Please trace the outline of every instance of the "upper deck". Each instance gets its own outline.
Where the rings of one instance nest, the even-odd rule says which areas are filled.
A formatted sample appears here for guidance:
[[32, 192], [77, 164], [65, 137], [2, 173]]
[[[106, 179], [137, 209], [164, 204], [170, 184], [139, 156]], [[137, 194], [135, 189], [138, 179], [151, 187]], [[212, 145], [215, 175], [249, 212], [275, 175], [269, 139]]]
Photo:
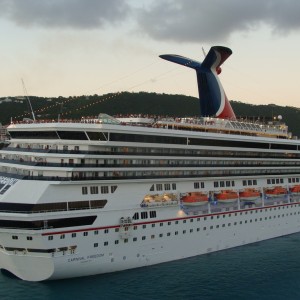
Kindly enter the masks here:
[[253, 122], [246, 120], [232, 120], [208, 117], [194, 118], [191, 117], [181, 118], [154, 116], [133, 115], [129, 116], [118, 116], [114, 117], [104, 114], [99, 114], [99, 117], [83, 117], [79, 119], [42, 120], [30, 121], [29, 120], [16, 122], [12, 122], [8, 127], [8, 131], [29, 130], [33, 128], [36, 130], [44, 130], [51, 125], [72, 129], [73, 128], [83, 128], [88, 127], [93, 124], [102, 124], [128, 126], [135, 126], [151, 128], [175, 129], [179, 130], [198, 131], [210, 133], [227, 134], [231, 134], [262, 137], [266, 137], [282, 139], [289, 139], [293, 137], [288, 131], [288, 126], [280, 121], [270, 121], [266, 123], [258, 121]]

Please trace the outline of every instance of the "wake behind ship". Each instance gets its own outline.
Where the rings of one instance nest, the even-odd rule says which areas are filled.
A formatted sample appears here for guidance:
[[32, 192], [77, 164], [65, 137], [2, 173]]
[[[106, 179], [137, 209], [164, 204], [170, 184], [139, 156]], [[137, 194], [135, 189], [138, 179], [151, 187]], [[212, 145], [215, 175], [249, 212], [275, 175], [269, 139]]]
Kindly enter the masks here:
[[10, 145], [0, 151], [0, 267], [25, 280], [38, 281], [92, 275], [151, 265], [207, 253], [298, 232], [300, 224], [300, 142], [292, 138], [285, 124], [280, 120], [264, 123], [237, 120], [218, 78], [222, 63], [232, 54], [230, 49], [218, 46], [212, 48], [202, 63], [177, 55], [162, 55], [164, 59], [195, 69], [197, 76], [202, 117], [196, 118], [161, 118], [139, 117], [115, 118], [102, 113], [96, 118], [75, 120], [16, 122], [10, 124], [7, 129], [10, 135]]

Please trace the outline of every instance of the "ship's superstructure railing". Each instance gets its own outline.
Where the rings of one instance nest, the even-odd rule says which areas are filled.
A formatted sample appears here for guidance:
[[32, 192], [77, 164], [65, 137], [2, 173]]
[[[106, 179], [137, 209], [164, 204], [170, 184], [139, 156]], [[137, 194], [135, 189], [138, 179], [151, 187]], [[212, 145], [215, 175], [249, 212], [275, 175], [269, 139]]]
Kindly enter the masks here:
[[157, 126], [164, 126], [170, 128], [185, 127], [186, 129], [190, 128], [207, 131], [212, 131], [222, 133], [233, 133], [237, 132], [242, 133], [251, 133], [258, 136], [263, 135], [281, 138], [290, 138], [292, 137], [288, 130], [288, 126], [283, 123], [278, 121], [265, 123], [259, 121], [251, 122], [246, 120], [236, 121], [225, 119], [214, 118], [208, 117], [204, 117], [200, 118], [162, 118], [157, 120], [155, 124]]
[[83, 117], [80, 119], [40, 120], [31, 121], [29, 120], [14, 122], [11, 124], [21, 124], [36, 123], [40, 124], [45, 123], [69, 123], [92, 124], [98, 124], [121, 125], [125, 126], [130, 125], [148, 127], [161, 127], [167, 129], [182, 129], [198, 131], [217, 132], [227, 134], [240, 134], [260, 136], [267, 136], [277, 138], [292, 138], [292, 134], [288, 132], [288, 126], [281, 121], [277, 120], [267, 122], [263, 122], [259, 120], [254, 121], [244, 120], [235, 121], [235, 120], [222, 119], [209, 117], [202, 117], [198, 118], [192, 117], [186, 117], [182, 118], [146, 115], [120, 115], [113, 117], [106, 114], [99, 114], [99, 117]]

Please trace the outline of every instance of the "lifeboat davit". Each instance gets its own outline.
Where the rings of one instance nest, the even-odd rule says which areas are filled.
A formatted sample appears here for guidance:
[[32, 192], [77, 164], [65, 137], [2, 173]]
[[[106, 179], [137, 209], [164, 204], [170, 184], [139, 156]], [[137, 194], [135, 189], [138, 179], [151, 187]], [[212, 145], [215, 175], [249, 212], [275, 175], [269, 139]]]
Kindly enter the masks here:
[[291, 186], [290, 191], [291, 195], [296, 195], [294, 196], [299, 195], [300, 195], [300, 185], [296, 185], [292, 187]]
[[280, 187], [276, 187], [268, 189], [265, 190], [265, 195], [270, 198], [271, 198], [281, 197], [287, 194], [287, 189], [279, 186]]
[[215, 194], [215, 198], [216, 198], [218, 202], [229, 203], [234, 202], [238, 200], [238, 193], [234, 191], [226, 190], [225, 190]]
[[259, 191], [255, 189], [250, 189], [250, 188], [239, 192], [239, 196], [241, 201], [250, 201], [257, 200], [261, 196]]
[[183, 197], [182, 198], [182, 204], [185, 206], [198, 206], [203, 205], [208, 203], [208, 195], [204, 193], [198, 192], [193, 192], [191, 193], [187, 193], [189, 194]]

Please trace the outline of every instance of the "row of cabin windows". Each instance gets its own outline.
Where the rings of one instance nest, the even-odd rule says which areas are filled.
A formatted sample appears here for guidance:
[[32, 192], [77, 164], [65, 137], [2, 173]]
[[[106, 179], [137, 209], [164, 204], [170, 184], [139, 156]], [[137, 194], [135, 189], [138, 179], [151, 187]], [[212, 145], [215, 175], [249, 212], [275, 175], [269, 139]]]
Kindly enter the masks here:
[[204, 182], [194, 182], [194, 188], [197, 189], [202, 188], [200, 189], [205, 188], [205, 186]]
[[214, 186], [215, 188], [222, 187], [233, 187], [235, 186], [235, 182], [234, 181], [230, 181], [229, 180], [225, 181], [214, 181]]
[[282, 183], [283, 184], [284, 183], [284, 179], [282, 178], [273, 178], [271, 179], [267, 179], [267, 184], [277, 184]]
[[166, 190], [164, 191], [176, 190], [176, 183], [166, 183], [164, 184], [154, 184], [150, 187], [150, 191], [161, 191]]
[[[148, 213], [146, 210], [145, 212], [141, 212], [140, 215], [137, 211], [134, 215], [133, 218], [135, 220], [139, 220], [140, 216], [139, 218], [139, 214], [141, 217], [141, 219], [147, 219], [148, 217]], [[149, 217], [152, 218], [156, 218], [157, 214], [156, 216], [156, 211], [149, 211]]]
[[[90, 194], [99, 194], [99, 187], [97, 186], [90, 186]], [[103, 194], [108, 194], [109, 192], [109, 186], [101, 186], [100, 189], [100, 193]], [[83, 195], [87, 195], [88, 193], [88, 188], [87, 186], [83, 186], [82, 189], [82, 193]], [[117, 186], [110, 186], [110, 192], [113, 193], [114, 193], [117, 188]]]
[[[223, 218], [230, 218], [231, 216], [244, 215], [256, 213], [260, 212], [261, 214], [264, 210], [266, 212], [276, 210], [286, 209], [289, 207], [285, 206], [281, 206], [272, 208], [264, 209], [258, 209], [249, 211], [219, 215], [207, 217], [202, 218], [204, 221]], [[177, 220], [173, 222], [168, 220], [167, 224], [168, 226], [173, 225], [173, 224], [178, 225], [180, 221], [178, 220]], [[195, 221], [199, 222], [202, 219], [200, 217], [193, 219], [195, 218], [189, 219], [189, 223], [193, 223]], [[286, 216], [291, 215], [293, 215], [300, 214], [300, 211], [296, 212], [286, 213]], [[61, 234], [59, 239], [65, 239], [65, 234]], [[291, 208], [300, 206], [300, 204], [290, 205]], [[181, 223], [186, 224], [188, 220], [188, 219], [183, 219]], [[99, 230], [94, 230], [94, 235], [98, 235], [99, 234]], [[164, 222], [160, 222], [158, 226], [163, 227], [164, 226]], [[147, 228], [147, 224], [143, 224], [141, 228], [146, 229]], [[134, 224], [133, 229], [133, 230], [137, 230], [139, 226], [135, 225]], [[83, 236], [88, 236], [89, 232], [85, 231], [87, 232], [83, 232]], [[77, 236], [77, 233], [72, 233], [71, 236], [73, 238]], [[105, 234], [109, 233], [109, 229], [105, 229], [104, 232]], [[53, 236], [51, 235], [52, 236], [48, 236], [48, 240], [53, 240]], [[152, 223], [150, 227], [156, 227], [156, 223]], [[18, 236], [12, 236], [12, 239], [18, 239]], [[115, 228], [115, 232], [119, 232], [119, 228]], [[269, 217], [265, 217], [265, 220], [272, 218], [271, 216]], [[30, 240], [33, 238], [31, 237], [26, 238]], [[152, 212], [156, 214], [156, 210]], [[284, 213], [280, 216], [284, 217]], [[273, 216], [274, 219], [277, 216]], [[260, 218], [260, 222], [262, 219], [264, 218]], [[133, 218], [134, 220], [135, 216], [135, 214]], [[280, 215], [278, 215], [279, 219]], [[206, 230], [206, 226], [205, 229], [202, 230]], [[252, 220], [249, 221], [252, 222]], [[247, 221], [244, 222], [247, 223]]]
[[[244, 223], [245, 224], [250, 223], [257, 222], [270, 219], [280, 218], [285, 216], [294, 215], [300, 214], [300, 212], [295, 212], [293, 213], [288, 213], [275, 216], [277, 215], [261, 218], [259, 218], [253, 219], [230, 223], [224, 224], [218, 224], [214, 226], [212, 224], [209, 228], [211, 231], [215, 228], [217, 229], [221, 227], [223, 228], [227, 226], [228, 228], [232, 225], [236, 226], [239, 222], [240, 225]], [[187, 232], [191, 233], [195, 232], [193, 228], [192, 228], [188, 230], [182, 230], [182, 234], [186, 234]], [[168, 231], [165, 235], [166, 236], [168, 237], [172, 235], [172, 233]], [[139, 239], [137, 237], [133, 237], [132, 241], [135, 242]], [[198, 233], [201, 229], [202, 228], [198, 227], [194, 229], [197, 231]], [[156, 236], [153, 234], [149, 237], [154, 240]], [[165, 236], [162, 232], [158, 236], [161, 238]], [[204, 226], [201, 230], [206, 231], [208, 227]], [[146, 236], [142, 236], [141, 240], [146, 240], [147, 238]], [[119, 244], [119, 240], [115, 240], [113, 244]], [[104, 241], [104, 246], [108, 246], [108, 241]], [[174, 235], [178, 235], [180, 231], [176, 231], [175, 230]], [[124, 239], [124, 243], [128, 243], [129, 241], [128, 239]], [[94, 243], [94, 247], [98, 247], [99, 245], [98, 243]]]
[[257, 185], [257, 180], [243, 180], [243, 186], [248, 186]]
[[288, 178], [288, 183], [299, 183], [300, 181], [300, 179], [298, 178], [294, 178], [296, 177], [292, 178]]

